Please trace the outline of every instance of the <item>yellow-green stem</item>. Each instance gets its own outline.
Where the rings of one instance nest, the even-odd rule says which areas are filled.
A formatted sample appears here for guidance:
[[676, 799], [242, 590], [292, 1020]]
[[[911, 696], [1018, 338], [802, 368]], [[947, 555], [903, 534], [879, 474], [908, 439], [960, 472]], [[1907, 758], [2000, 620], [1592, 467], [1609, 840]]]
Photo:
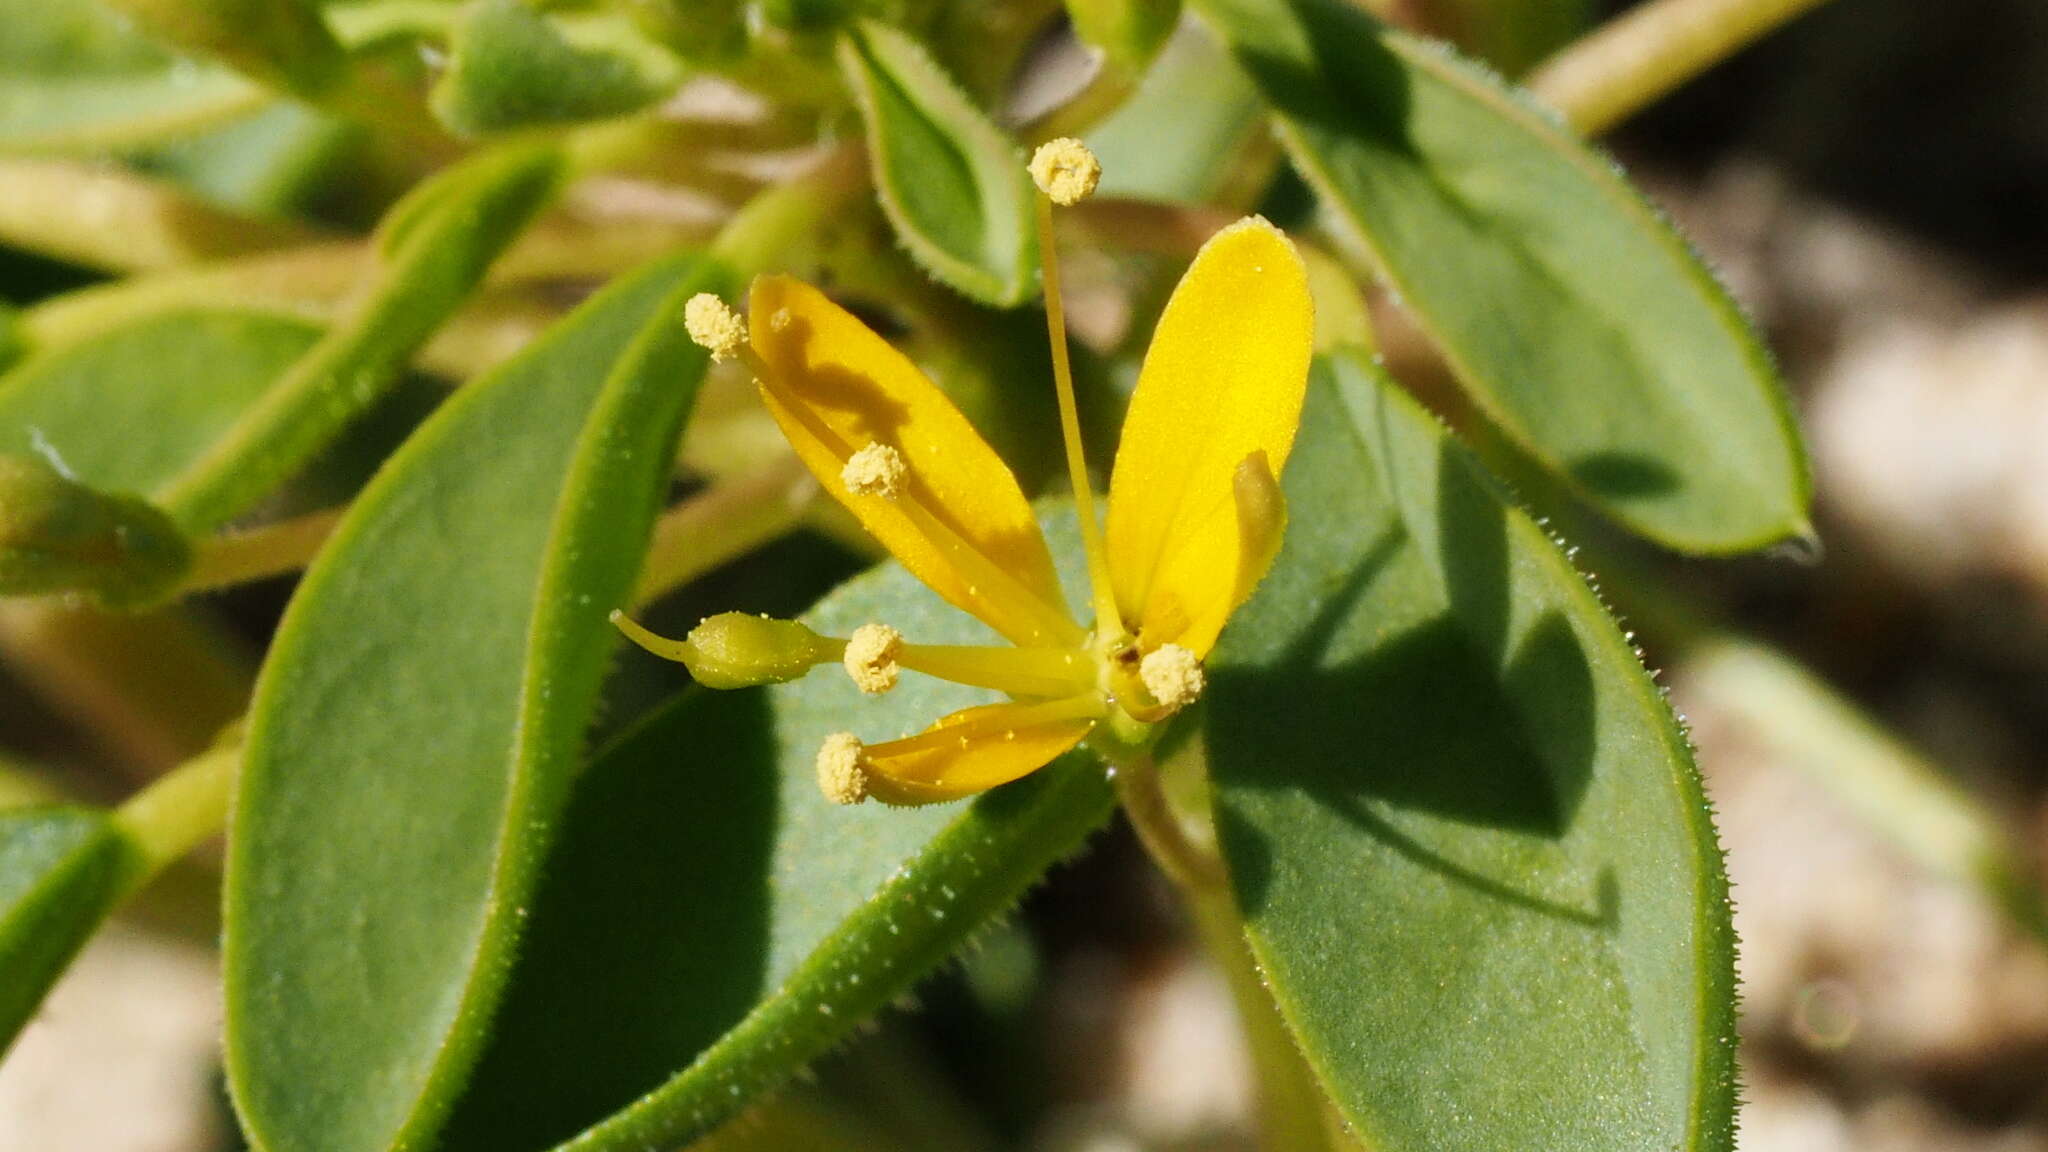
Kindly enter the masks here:
[[1335, 1152], [1356, 1146], [1334, 1134], [1327, 1099], [1300, 1052], [1260, 974], [1222, 862], [1210, 837], [1198, 840], [1166, 791], [1163, 772], [1148, 753], [1116, 768], [1115, 784], [1125, 815], [1153, 860], [1182, 892], [1201, 945], [1224, 974], [1238, 1012], [1258, 1084], [1258, 1118], [1261, 1147], [1273, 1152]]
[[196, 545], [193, 566], [177, 591], [180, 596], [251, 582], [295, 571], [305, 567], [337, 526], [346, 509], [329, 509], [244, 530], [226, 532], [202, 540]]
[[1559, 51], [1531, 74], [1525, 85], [1587, 137], [1600, 135], [1757, 39], [1826, 0], [1650, 0]]
[[221, 831], [227, 816], [231, 792], [241, 758], [239, 740], [231, 746], [216, 748], [190, 759], [117, 808], [113, 817], [135, 852], [124, 895], [134, 892], [200, 843]]
[[752, 475], [714, 486], [671, 509], [658, 518], [632, 603], [643, 605], [797, 528], [819, 491], [814, 480], [791, 459], [764, 468]]
[[1042, 192], [1034, 196], [1042, 270], [1044, 302], [1066, 459], [1094, 601], [1097, 634], [1104, 636], [1118, 636], [1123, 630], [1109, 570], [1103, 530], [1095, 510], [1092, 483], [1087, 470], [1068, 349], [1051, 201]]

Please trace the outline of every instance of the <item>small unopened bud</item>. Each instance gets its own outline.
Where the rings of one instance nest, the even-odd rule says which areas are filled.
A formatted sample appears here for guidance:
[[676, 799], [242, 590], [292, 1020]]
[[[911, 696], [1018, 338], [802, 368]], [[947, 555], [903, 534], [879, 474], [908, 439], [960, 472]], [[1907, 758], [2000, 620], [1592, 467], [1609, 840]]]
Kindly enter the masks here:
[[907, 466], [900, 452], [888, 445], [874, 441], [852, 454], [842, 469], [841, 478], [848, 491], [861, 495], [876, 495], [892, 499], [897, 495], [907, 475]]
[[1199, 659], [1187, 648], [1169, 642], [1145, 655], [1140, 665], [1140, 677], [1146, 689], [1159, 704], [1170, 712], [1179, 710], [1198, 699], [1205, 687], [1205, 676]]
[[835, 804], [848, 805], [859, 803], [868, 796], [868, 772], [865, 762], [865, 750], [861, 741], [850, 732], [838, 732], [827, 737], [820, 748], [816, 760], [816, 770], [819, 786], [826, 798]]
[[901, 669], [897, 661], [902, 649], [903, 641], [900, 632], [886, 624], [870, 623], [857, 628], [847, 642], [842, 661], [850, 677], [865, 694], [883, 694], [894, 688], [900, 679]]
[[1029, 165], [1030, 174], [1038, 189], [1055, 203], [1064, 207], [1076, 204], [1093, 193], [1101, 177], [1101, 166], [1095, 155], [1078, 138], [1062, 137], [1043, 144], [1035, 152]]
[[737, 354], [748, 339], [746, 324], [737, 311], [716, 295], [709, 293], [699, 293], [688, 299], [684, 311], [685, 328], [692, 341], [710, 351], [713, 360], [724, 360]]
[[65, 477], [43, 460], [30, 456], [0, 455], [0, 595], [29, 595], [62, 592], [86, 592], [111, 605], [122, 606], [147, 602], [171, 590], [189, 569], [193, 555], [188, 541], [163, 511], [136, 497], [102, 492]]

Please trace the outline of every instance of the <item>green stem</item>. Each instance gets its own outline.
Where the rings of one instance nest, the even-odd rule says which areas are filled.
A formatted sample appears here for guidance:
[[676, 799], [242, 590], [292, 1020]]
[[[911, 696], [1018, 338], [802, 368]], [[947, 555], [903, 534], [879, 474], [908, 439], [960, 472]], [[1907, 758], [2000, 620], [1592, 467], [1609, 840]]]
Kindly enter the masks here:
[[633, 601], [637, 606], [651, 601], [744, 554], [797, 528], [819, 492], [815, 483], [794, 461], [783, 461], [742, 479], [721, 483], [669, 510], [657, 522]]
[[193, 565], [176, 592], [181, 596], [245, 583], [293, 572], [306, 566], [338, 525], [345, 509], [329, 509], [240, 531], [231, 531], [205, 538], [196, 544]]
[[216, 748], [190, 759], [117, 808], [113, 817], [134, 852], [123, 895], [132, 894], [193, 848], [223, 829], [228, 812], [229, 800], [241, 757], [239, 740], [229, 746]]
[[1870, 826], [1934, 873], [1978, 887], [2021, 928], [2048, 943], [2048, 904], [2002, 822], [1929, 760], [1885, 729], [1804, 666], [1760, 642], [1723, 632], [1703, 631], [1683, 656], [1687, 683], [1785, 761], [1817, 781]]
[[1560, 112], [1568, 123], [1587, 136], [1598, 136], [1717, 63], [1825, 0], [1650, 0], [1558, 52], [1533, 72], [1525, 84], [1537, 97]]
[[109, 272], [154, 270], [313, 242], [319, 235], [312, 229], [290, 221], [246, 216], [206, 204], [169, 183], [108, 166], [61, 159], [11, 158], [0, 161], [0, 186], [8, 190], [0, 200], [0, 242], [54, 258]]
[[[1350, 1146], [1333, 1133], [1326, 1096], [1302, 1056], [1259, 971], [1210, 828], [1205, 823], [1198, 837], [1165, 792], [1164, 775], [1148, 753], [1115, 770], [1117, 796], [1131, 825], [1153, 860], [1184, 894], [1197, 935], [1226, 978], [1241, 1022], [1258, 1083], [1258, 1119], [1262, 1147], [1272, 1152], [1332, 1152]], [[1186, 756], [1199, 760], [1199, 743], [1191, 740]]]
[[221, 727], [246, 707], [251, 675], [224, 635], [184, 611], [166, 610], [135, 614], [110, 613], [51, 600], [0, 602], [0, 658], [15, 675], [130, 771], [156, 774], [204, 749]]
[[710, 244], [710, 253], [731, 268], [742, 281], [785, 264], [786, 253], [794, 244], [808, 236], [860, 186], [866, 173], [856, 148], [836, 148], [801, 178], [764, 189], [733, 215]]

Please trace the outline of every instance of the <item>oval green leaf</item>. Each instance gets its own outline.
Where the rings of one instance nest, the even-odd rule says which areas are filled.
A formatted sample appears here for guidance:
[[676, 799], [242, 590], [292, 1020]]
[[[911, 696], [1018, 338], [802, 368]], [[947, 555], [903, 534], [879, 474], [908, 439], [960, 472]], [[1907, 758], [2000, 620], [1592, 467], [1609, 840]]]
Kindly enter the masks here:
[[390, 210], [375, 239], [379, 259], [344, 310], [323, 336], [209, 447], [157, 493], [162, 504], [189, 531], [208, 531], [238, 516], [290, 478], [396, 382], [413, 354], [469, 296], [489, 266], [553, 196], [565, 174], [562, 152], [553, 146], [520, 146], [476, 156], [420, 185]]
[[839, 46], [840, 69], [858, 98], [866, 130], [872, 175], [879, 201], [906, 251], [935, 277], [969, 297], [1000, 307], [1017, 306], [1036, 292], [1036, 242], [1031, 219], [1033, 193], [1020, 147], [974, 105], [920, 44], [896, 28], [869, 20], [846, 34]]
[[522, 0], [473, 0], [453, 30], [453, 57], [430, 97], [433, 110], [445, 125], [459, 134], [470, 135], [620, 116], [651, 104], [672, 92], [683, 78], [680, 62], [664, 48], [643, 37], [624, 15], [585, 16], [577, 20], [544, 14]]
[[517, 358], [465, 389], [426, 422], [373, 480], [298, 589], [259, 681], [233, 823], [225, 891], [226, 1068], [242, 1120], [258, 1149], [369, 1151], [429, 1144], [488, 1029], [544, 848], [566, 798], [614, 638], [605, 614], [629, 595], [670, 470], [676, 439], [706, 359], [677, 321], [690, 294], [720, 288], [720, 277], [692, 257], [676, 257], [627, 276], [584, 305]]
[[1676, 233], [1604, 158], [1511, 89], [1446, 51], [1385, 28], [1342, 0], [1199, 0], [1199, 6], [1262, 88], [1296, 164], [1344, 229], [1356, 237], [1482, 408], [1520, 445], [1591, 503], [1630, 529], [1674, 548], [1711, 553], [1745, 550], [1807, 532], [1810, 491], [1803, 449], [1776, 369], [1732, 301]]
[[1733, 939], [1720, 852], [1684, 734], [1628, 642], [1564, 554], [1420, 408], [1361, 359], [1322, 360], [1285, 485], [1295, 516], [1277, 566], [1231, 627], [1215, 661], [1206, 720], [1220, 836], [1253, 949], [1285, 1018], [1340, 1111], [1375, 1150], [1729, 1150], [1735, 1101]]
[[[680, 1146], [712, 1128], [822, 1054], [957, 949], [1107, 817], [1113, 797], [1101, 767], [1083, 752], [975, 802], [920, 809], [833, 806], [820, 795], [813, 764], [824, 736], [851, 727], [868, 738], [894, 737], [990, 695], [913, 675], [884, 697], [865, 697], [833, 666], [765, 692], [689, 692], [623, 737], [584, 776], [529, 924], [530, 937], [490, 1048], [448, 1133], [443, 1152], [522, 1152], [555, 1144], [588, 1152]], [[891, 563], [844, 585], [804, 618], [822, 633], [840, 635], [878, 619], [928, 643], [992, 643], [995, 637]], [[1054, 545], [1069, 578], [1079, 575], [1071, 514], [1054, 524]]]
[[0, 452], [39, 456], [77, 480], [105, 490], [152, 494], [213, 444], [319, 338], [320, 328], [301, 319], [239, 310], [210, 308], [172, 310], [131, 320], [81, 343], [31, 354], [0, 377]]
[[46, 992], [95, 930], [122, 891], [133, 855], [107, 812], [74, 806], [53, 806], [0, 812], [0, 1055], [31, 1018]]
[[10, 151], [39, 150], [92, 151], [154, 143], [225, 121], [262, 105], [270, 96], [261, 88], [221, 68], [177, 56], [137, 34], [129, 23], [90, 0], [0, 0], [0, 110], [0, 147]]

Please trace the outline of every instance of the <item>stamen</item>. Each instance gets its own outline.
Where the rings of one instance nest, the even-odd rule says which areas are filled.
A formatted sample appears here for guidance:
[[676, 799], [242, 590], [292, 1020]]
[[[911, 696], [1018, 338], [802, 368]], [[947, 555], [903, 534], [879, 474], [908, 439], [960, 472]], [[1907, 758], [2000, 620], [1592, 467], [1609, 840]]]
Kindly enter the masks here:
[[738, 312], [715, 294], [699, 292], [687, 301], [684, 312], [685, 328], [692, 341], [710, 351], [714, 361], [721, 361], [737, 355], [746, 344], [748, 337], [747, 326]]
[[862, 495], [878, 495], [893, 500], [900, 491], [907, 473], [907, 467], [901, 453], [891, 446], [877, 442], [872, 442], [854, 453], [842, 468], [841, 479], [849, 491]]
[[1063, 137], [1048, 142], [1037, 149], [1029, 165], [1030, 173], [1039, 190], [1061, 207], [1073, 206], [1093, 193], [1101, 175], [1100, 163], [1093, 153], [1078, 139]]
[[897, 659], [905, 646], [900, 632], [885, 624], [869, 623], [857, 628], [847, 642], [842, 662], [849, 675], [863, 693], [882, 694], [894, 688], [900, 679], [901, 667]]
[[816, 772], [819, 785], [825, 797], [833, 803], [843, 805], [857, 804], [868, 796], [869, 781], [865, 749], [861, 741], [850, 732], [838, 732], [827, 736], [816, 757]]
[[1177, 711], [1195, 701], [1205, 689], [1205, 676], [1201, 663], [1191, 650], [1168, 642], [1144, 656], [1140, 666], [1140, 678], [1148, 692], [1168, 711]]
[[994, 647], [904, 644], [897, 658], [902, 667], [956, 683], [993, 689], [1016, 696], [1062, 697], [1083, 693], [1094, 686], [1097, 676], [1095, 662], [1087, 653], [1074, 649], [1038, 647]]
[[1103, 531], [1095, 513], [1093, 493], [1084, 454], [1066, 336], [1058, 260], [1051, 213], [1052, 201], [1072, 205], [1093, 189], [1101, 168], [1092, 153], [1079, 141], [1064, 137], [1041, 147], [1032, 162], [1032, 174], [1042, 193], [1035, 202], [1046, 315], [1064, 444], [1096, 612], [1096, 630], [1103, 635], [1120, 635], [1124, 631], [1111, 580]]

